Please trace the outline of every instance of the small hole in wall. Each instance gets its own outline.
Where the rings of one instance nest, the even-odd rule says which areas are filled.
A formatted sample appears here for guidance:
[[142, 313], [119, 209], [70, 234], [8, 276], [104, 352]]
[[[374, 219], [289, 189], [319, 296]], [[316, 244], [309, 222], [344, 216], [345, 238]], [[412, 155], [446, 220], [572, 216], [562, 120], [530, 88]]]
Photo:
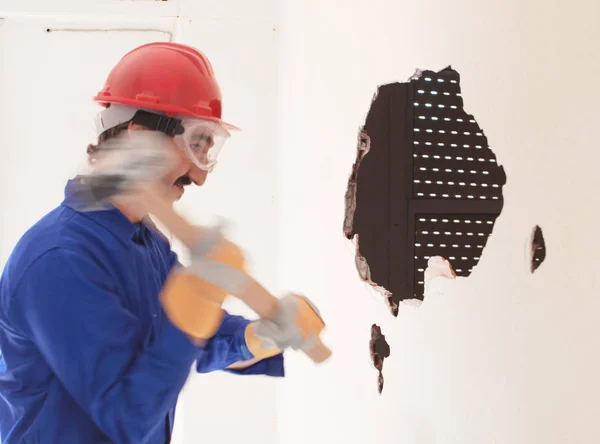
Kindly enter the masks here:
[[531, 273], [534, 273], [544, 261], [546, 256], [546, 247], [542, 229], [536, 225], [533, 231], [531, 238]]
[[390, 356], [391, 349], [382, 332], [380, 327], [375, 324], [373, 324], [371, 328], [371, 339], [369, 343], [369, 346], [372, 363], [378, 371], [378, 378], [377, 382], [379, 395], [382, 393], [384, 383], [383, 370], [384, 359]]

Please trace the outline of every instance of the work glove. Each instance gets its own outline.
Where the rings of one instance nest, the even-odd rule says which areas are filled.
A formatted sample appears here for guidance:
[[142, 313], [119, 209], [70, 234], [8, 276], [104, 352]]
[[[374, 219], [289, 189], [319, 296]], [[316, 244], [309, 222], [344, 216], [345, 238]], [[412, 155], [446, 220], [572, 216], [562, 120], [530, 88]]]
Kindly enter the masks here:
[[[171, 322], [197, 342], [205, 341], [209, 339], [216, 333], [223, 319], [224, 311], [221, 307], [228, 293], [226, 285], [218, 285], [218, 281], [223, 280], [227, 276], [221, 276], [222, 272], [220, 267], [225, 266], [230, 274], [232, 269], [236, 274], [245, 275], [245, 260], [241, 251], [237, 246], [220, 237], [218, 242], [212, 245], [201, 256], [192, 251], [191, 263], [189, 267], [178, 266], [173, 269], [162, 290], [160, 299], [164, 309]], [[210, 282], [206, 279], [210, 276]], [[201, 269], [202, 273], [197, 272]]]
[[319, 335], [324, 328], [325, 324], [316, 306], [306, 297], [290, 293], [280, 299], [280, 306], [277, 316], [272, 320], [261, 319], [248, 325], [246, 332], [246, 344], [255, 357], [266, 357], [275, 355], [288, 348], [295, 350], [308, 350], [319, 342]]
[[[222, 237], [222, 223], [216, 227], [205, 230], [195, 246], [190, 249], [192, 263], [187, 269], [176, 274], [173, 283], [164, 294], [162, 301], [171, 320], [181, 329], [194, 338], [205, 340], [213, 336], [223, 317], [222, 303], [228, 294], [240, 295], [250, 287], [252, 280], [246, 271], [243, 256], [239, 247]], [[320, 342], [319, 336], [325, 325], [318, 310], [307, 297], [289, 293], [278, 301], [275, 316], [269, 319], [263, 319], [249, 324], [245, 332], [246, 345], [255, 358], [266, 358], [278, 354], [286, 348], [307, 351]]]

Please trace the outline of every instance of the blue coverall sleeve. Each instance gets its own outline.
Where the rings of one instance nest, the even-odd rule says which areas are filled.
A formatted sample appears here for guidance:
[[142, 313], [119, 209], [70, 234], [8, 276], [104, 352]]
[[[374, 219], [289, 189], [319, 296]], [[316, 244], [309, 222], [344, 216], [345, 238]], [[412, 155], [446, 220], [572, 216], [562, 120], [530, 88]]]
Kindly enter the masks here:
[[111, 286], [111, 278], [102, 266], [89, 257], [58, 247], [45, 253], [33, 263], [17, 287], [11, 304], [11, 314], [17, 325], [35, 344], [65, 388], [103, 432], [115, 443], [144, 443], [149, 435], [159, 427], [163, 427], [169, 409], [173, 407], [199, 351], [183, 333], [169, 322], [163, 312], [154, 338], [144, 337], [139, 319], [126, 310]]
[[241, 375], [264, 375], [278, 377], [284, 377], [284, 361], [283, 354], [264, 359], [244, 369], [226, 369], [233, 363], [255, 359], [247, 347], [244, 336], [246, 327], [251, 321], [239, 316], [226, 313], [218, 331], [209, 341], [199, 357], [196, 366], [198, 373], [207, 373], [220, 370]]
[[[284, 354], [279, 354], [270, 358], [264, 359], [246, 368], [240, 369], [226, 369], [233, 363], [250, 360], [254, 358], [246, 345], [244, 336], [246, 327], [251, 321], [239, 316], [226, 313], [218, 330], [199, 353], [196, 367], [197, 373], [208, 373], [216, 371], [223, 371], [240, 375], [263, 375], [277, 377], [285, 377], [284, 366]], [[175, 266], [184, 267], [179, 261], [176, 253], [169, 251], [170, 261], [170, 269]]]

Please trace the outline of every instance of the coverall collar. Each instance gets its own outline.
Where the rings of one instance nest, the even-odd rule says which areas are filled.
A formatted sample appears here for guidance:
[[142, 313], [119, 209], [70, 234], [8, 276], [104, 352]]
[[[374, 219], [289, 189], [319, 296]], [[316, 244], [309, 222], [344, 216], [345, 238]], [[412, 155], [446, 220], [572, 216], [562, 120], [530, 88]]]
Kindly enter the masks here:
[[82, 178], [76, 177], [67, 182], [64, 192], [64, 198], [62, 205], [66, 206], [98, 223], [114, 234], [117, 238], [127, 245], [132, 242], [143, 243], [147, 228], [144, 224], [153, 223], [146, 217], [141, 223], [132, 223], [121, 211], [111, 204], [105, 204], [100, 208], [83, 212], [82, 209], [85, 204], [81, 199], [80, 195], [76, 192]]

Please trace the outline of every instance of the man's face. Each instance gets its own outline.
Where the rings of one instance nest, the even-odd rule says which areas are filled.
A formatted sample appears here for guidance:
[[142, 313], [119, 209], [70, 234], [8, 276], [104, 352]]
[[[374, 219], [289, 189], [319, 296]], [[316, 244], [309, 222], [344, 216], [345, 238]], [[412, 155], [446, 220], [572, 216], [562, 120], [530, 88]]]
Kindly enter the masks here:
[[176, 143], [173, 139], [169, 139], [167, 149], [173, 153], [176, 160], [174, 165], [170, 172], [163, 178], [163, 182], [169, 189], [169, 193], [168, 198], [171, 203], [178, 201], [183, 195], [187, 186], [193, 184], [197, 186], [202, 186], [206, 180], [208, 172], [196, 166]]
[[[174, 160], [174, 164], [170, 171], [163, 177], [162, 181], [168, 190], [168, 195], [166, 196], [170, 203], [174, 203], [180, 199], [183, 195], [187, 186], [193, 184], [201, 187], [205, 182], [207, 177], [208, 171], [202, 170], [193, 163], [182, 149], [178, 146], [173, 138], [167, 138], [165, 149], [169, 150], [172, 155]], [[146, 128], [136, 125], [131, 125], [129, 131], [142, 130], [146, 130]]]

